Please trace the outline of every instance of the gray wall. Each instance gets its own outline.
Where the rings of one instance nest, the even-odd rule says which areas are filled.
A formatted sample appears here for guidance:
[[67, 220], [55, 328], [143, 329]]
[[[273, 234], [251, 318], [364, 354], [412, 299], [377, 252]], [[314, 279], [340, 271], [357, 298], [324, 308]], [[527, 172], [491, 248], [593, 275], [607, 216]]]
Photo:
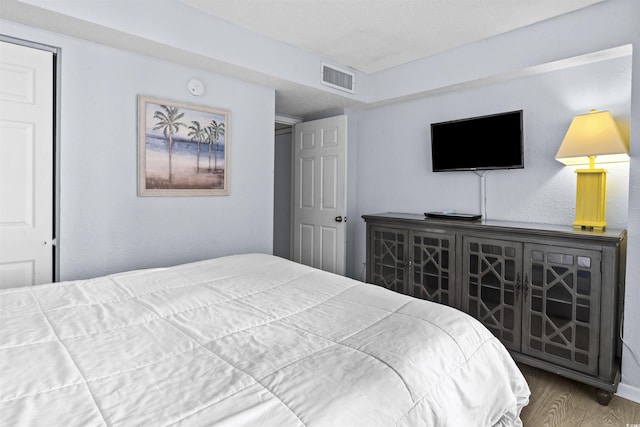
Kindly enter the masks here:
[[[170, 265], [234, 253], [255, 251], [271, 253], [273, 222], [274, 90], [186, 67], [3, 21], [2, 29], [5, 34], [62, 48], [62, 66], [60, 142], [61, 159], [60, 182], [60, 280], [83, 278], [137, 268]], [[203, 105], [230, 110], [230, 195], [217, 197], [137, 197], [137, 94]], [[187, 91], [185, 82], [196, 76], [206, 84], [206, 94], [201, 97], [192, 97]]]
[[[486, 215], [488, 219], [555, 224], [571, 224], [575, 218], [576, 167], [566, 167], [553, 158], [574, 115], [588, 112], [592, 108], [611, 111], [627, 141], [629, 134], [631, 75], [631, 57], [624, 57], [596, 63], [454, 92], [355, 113], [358, 122], [357, 177], [357, 215], [387, 211], [420, 213], [428, 211], [455, 210], [461, 212], [480, 213], [480, 179], [474, 172], [457, 172], [435, 173], [431, 172], [430, 123], [520, 109], [524, 110], [524, 169], [490, 171], [486, 176]], [[627, 228], [629, 163], [608, 164], [606, 219], [610, 228]], [[354, 269], [364, 261], [364, 222], [359, 218], [359, 225]]]

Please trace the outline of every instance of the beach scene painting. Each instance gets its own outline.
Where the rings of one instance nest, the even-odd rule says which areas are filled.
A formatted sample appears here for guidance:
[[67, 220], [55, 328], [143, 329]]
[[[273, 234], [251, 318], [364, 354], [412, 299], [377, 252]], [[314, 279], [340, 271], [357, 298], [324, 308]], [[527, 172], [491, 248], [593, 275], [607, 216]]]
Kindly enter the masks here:
[[223, 110], [148, 97], [138, 96], [138, 196], [194, 196], [229, 195], [229, 126], [230, 112]]

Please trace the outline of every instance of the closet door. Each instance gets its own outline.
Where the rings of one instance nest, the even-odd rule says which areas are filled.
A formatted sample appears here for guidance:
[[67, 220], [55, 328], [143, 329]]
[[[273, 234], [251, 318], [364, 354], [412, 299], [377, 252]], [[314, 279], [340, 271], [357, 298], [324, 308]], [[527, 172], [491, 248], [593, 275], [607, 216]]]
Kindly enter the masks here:
[[54, 53], [4, 42], [0, 42], [0, 288], [36, 285], [53, 281], [53, 185], [54, 143], [53, 124], [54, 110], [53, 105]]

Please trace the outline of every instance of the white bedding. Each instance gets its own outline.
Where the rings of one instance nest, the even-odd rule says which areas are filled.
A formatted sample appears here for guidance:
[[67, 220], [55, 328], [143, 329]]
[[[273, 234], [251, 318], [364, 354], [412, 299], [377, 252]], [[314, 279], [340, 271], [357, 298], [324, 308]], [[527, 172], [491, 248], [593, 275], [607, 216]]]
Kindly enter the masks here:
[[466, 426], [520, 425], [519, 414], [529, 397], [527, 384], [504, 347], [478, 322], [453, 308], [416, 299], [268, 255], [250, 254], [215, 259], [168, 268], [136, 271], [93, 279], [0, 291], [0, 425], [85, 426], [103, 425], [160, 426], [166, 425], [363, 426]]

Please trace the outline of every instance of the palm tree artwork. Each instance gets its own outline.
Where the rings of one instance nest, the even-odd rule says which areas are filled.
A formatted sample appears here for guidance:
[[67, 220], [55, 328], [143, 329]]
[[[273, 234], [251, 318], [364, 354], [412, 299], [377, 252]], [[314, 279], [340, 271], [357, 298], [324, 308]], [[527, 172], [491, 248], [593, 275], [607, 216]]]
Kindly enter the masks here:
[[218, 157], [217, 153], [220, 149], [218, 143], [219, 138], [225, 134], [225, 127], [224, 123], [219, 123], [215, 120], [212, 119], [210, 125], [206, 129], [206, 141], [209, 147], [209, 169], [211, 172], [211, 146], [214, 145], [214, 166], [213, 173], [217, 172], [217, 163]]
[[[208, 107], [139, 96], [139, 166], [138, 193], [143, 196], [206, 195], [229, 195], [228, 149], [229, 145], [228, 129], [230, 112]], [[202, 144], [207, 144], [209, 152], [209, 168], [201, 165]]]
[[156, 110], [154, 117], [157, 121], [152, 130], [162, 130], [165, 138], [168, 138], [169, 166], [169, 182], [172, 182], [172, 162], [173, 140], [173, 135], [179, 132], [180, 127], [182, 126], [186, 127], [187, 125], [179, 121], [185, 114], [180, 112], [178, 108], [173, 106], [159, 105], [165, 111]]
[[200, 158], [200, 149], [201, 143], [206, 139], [207, 135], [204, 128], [202, 128], [200, 122], [196, 121], [192, 121], [189, 127], [190, 131], [188, 134], [192, 140], [197, 142], [197, 150], [196, 169], [196, 173], [200, 172], [199, 168]]

